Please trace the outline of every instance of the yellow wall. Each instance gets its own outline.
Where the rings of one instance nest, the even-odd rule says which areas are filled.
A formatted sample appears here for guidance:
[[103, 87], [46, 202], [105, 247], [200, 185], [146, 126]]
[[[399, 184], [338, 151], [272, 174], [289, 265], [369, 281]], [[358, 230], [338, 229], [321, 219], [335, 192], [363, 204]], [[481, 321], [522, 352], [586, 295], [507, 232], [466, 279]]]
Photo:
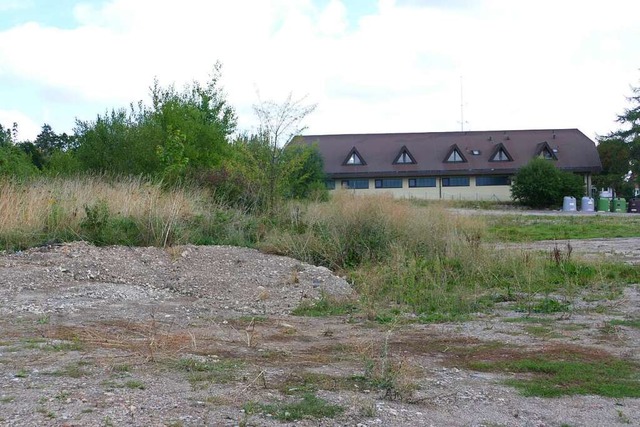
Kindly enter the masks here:
[[[475, 177], [470, 177], [470, 186], [462, 187], [441, 187], [441, 182], [440, 178], [436, 178], [436, 187], [427, 187], [409, 188], [408, 182], [408, 178], [403, 178], [403, 188], [375, 189], [375, 179], [369, 179], [369, 189], [356, 189], [348, 190], [357, 194], [368, 195], [383, 194], [387, 193], [399, 198], [437, 199], [452, 200], [483, 200], [506, 201], [511, 200], [510, 186], [476, 186], [475, 181]], [[340, 188], [342, 180], [338, 179], [336, 181], [336, 189]]]

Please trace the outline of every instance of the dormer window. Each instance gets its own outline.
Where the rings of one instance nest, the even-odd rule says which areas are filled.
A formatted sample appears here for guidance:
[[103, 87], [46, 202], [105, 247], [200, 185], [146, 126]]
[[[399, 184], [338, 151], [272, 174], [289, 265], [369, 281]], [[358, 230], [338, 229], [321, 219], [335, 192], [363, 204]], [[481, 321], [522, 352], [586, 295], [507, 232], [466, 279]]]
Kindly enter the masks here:
[[403, 146], [400, 151], [398, 155], [394, 161], [393, 164], [413, 164], [417, 163], [411, 154], [405, 146]]
[[539, 157], [543, 158], [547, 160], [558, 160], [557, 156], [556, 155], [557, 150], [552, 150], [548, 143], [546, 141], [539, 144], [538, 145], [536, 152], [536, 156]]
[[447, 154], [444, 161], [447, 163], [464, 163], [467, 161], [466, 159], [461, 152], [456, 144], [454, 144], [451, 148]]
[[496, 146], [490, 158], [490, 161], [495, 162], [504, 162], [513, 161], [513, 159], [509, 153], [508, 152], [505, 146], [501, 143], [497, 145]]
[[343, 163], [343, 165], [351, 165], [355, 166], [362, 165], [366, 165], [366, 163], [358, 152], [356, 148], [354, 146]]

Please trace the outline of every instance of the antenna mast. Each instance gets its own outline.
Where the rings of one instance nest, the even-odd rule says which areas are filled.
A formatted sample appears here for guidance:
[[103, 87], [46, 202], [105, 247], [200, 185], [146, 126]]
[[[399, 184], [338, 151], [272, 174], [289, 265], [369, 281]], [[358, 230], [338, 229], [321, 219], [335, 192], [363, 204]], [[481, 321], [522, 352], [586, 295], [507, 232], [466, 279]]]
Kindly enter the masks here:
[[463, 78], [464, 77], [460, 76], [460, 102], [461, 100], [460, 107], [460, 114], [461, 118], [460, 120], [461, 132], [465, 131], [464, 130], [464, 112], [463, 91]]

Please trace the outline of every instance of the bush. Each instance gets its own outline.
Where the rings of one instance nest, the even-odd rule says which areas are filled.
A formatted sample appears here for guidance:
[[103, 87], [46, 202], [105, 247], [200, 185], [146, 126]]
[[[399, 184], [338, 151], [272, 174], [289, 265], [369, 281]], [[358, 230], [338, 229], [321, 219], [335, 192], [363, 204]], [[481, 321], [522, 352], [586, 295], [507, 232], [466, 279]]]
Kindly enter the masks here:
[[539, 158], [536, 158], [520, 169], [514, 178], [511, 190], [512, 194], [512, 199], [526, 206], [534, 208], [547, 208], [561, 205], [564, 196], [571, 196], [579, 198], [584, 194], [584, 187], [583, 180], [580, 176], [558, 169], [551, 161]]

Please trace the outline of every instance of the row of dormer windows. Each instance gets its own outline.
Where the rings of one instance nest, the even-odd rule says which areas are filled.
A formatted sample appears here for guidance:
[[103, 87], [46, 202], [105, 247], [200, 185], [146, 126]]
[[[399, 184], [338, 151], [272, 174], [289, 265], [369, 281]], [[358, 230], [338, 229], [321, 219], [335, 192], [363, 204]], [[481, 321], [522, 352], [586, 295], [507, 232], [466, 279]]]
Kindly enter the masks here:
[[[505, 147], [500, 143], [493, 151], [490, 157], [489, 161], [494, 162], [511, 162], [513, 159]], [[443, 162], [448, 163], [466, 163], [467, 160], [462, 151], [454, 144], [448, 152]], [[343, 163], [343, 165], [356, 166], [368, 164], [354, 146]], [[406, 147], [402, 147], [399, 153], [392, 164], [418, 164]], [[549, 160], [557, 160], [556, 154], [557, 150], [552, 150], [546, 142], [539, 144], [536, 155]], [[470, 154], [475, 156], [482, 153], [478, 150], [471, 150]]]

